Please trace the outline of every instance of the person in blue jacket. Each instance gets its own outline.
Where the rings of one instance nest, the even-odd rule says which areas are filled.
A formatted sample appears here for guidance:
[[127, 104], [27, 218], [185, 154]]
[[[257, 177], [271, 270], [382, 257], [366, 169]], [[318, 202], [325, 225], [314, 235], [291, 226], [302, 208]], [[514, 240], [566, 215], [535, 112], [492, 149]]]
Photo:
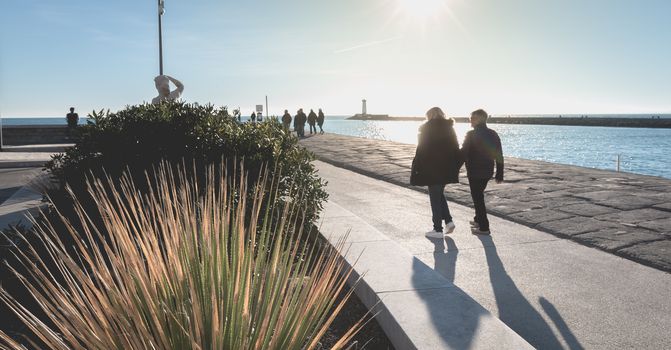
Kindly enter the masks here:
[[[472, 112], [470, 118], [470, 122], [473, 129], [466, 134], [461, 150], [463, 159], [465, 160], [468, 180], [475, 211], [475, 217], [470, 223], [472, 227], [472, 234], [489, 235], [490, 230], [484, 198], [484, 192], [490, 179], [494, 176], [496, 183], [502, 183], [503, 179], [504, 161], [500, 139], [497, 133], [493, 130], [487, 127], [487, 121], [488, 115], [482, 108]], [[497, 169], [494, 175], [494, 168]]]

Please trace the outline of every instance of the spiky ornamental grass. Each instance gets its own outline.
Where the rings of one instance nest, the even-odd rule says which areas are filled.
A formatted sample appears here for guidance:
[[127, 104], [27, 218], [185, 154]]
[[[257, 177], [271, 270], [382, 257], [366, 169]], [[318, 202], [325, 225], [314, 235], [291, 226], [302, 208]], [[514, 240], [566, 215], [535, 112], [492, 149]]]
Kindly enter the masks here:
[[[336, 296], [342, 292], [351, 273], [337, 253], [344, 241], [337, 247], [306, 243], [301, 221], [301, 209], [290, 204], [279, 207], [272, 204], [278, 201], [277, 181], [262, 174], [248, 197], [248, 184], [244, 176], [226, 176], [226, 166], [209, 166], [205, 183], [199, 184], [187, 175], [184, 167], [162, 164], [149, 181], [152, 185], [147, 195], [141, 196], [127, 173], [116, 187], [110, 179], [91, 181], [88, 191], [97, 204], [94, 213], [75, 198], [76, 223], [58, 213], [68, 232], [57, 232], [51, 223], [36, 224], [36, 233], [42, 239], [34, 246], [24, 238], [25, 249], [15, 250], [26, 276], [12, 269], [49, 319], [41, 320], [5, 291], [0, 291], [0, 299], [9, 306], [42, 343], [52, 349], [308, 349], [315, 347], [348, 298], [335, 305]], [[24, 349], [21, 344], [0, 331], [0, 347], [7, 349]], [[344, 347], [361, 327], [361, 321], [342, 337], [335, 347]], [[247, 203], [253, 206], [251, 217], [245, 217]], [[63, 234], [73, 240], [74, 248], [66, 245]], [[94, 222], [93, 215], [102, 215], [102, 224]], [[266, 186], [271, 186], [270, 196], [264, 196]], [[30, 338], [25, 342], [37, 347]], [[37, 250], [49, 252], [39, 255]]]

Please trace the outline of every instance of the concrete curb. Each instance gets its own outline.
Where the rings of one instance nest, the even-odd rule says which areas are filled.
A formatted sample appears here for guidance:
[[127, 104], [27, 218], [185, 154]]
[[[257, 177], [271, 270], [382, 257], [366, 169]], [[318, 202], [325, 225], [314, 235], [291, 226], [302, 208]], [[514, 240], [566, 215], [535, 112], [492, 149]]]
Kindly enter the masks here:
[[377, 314], [376, 319], [397, 349], [490, 349], [495, 348], [518, 349], [533, 349], [531, 345], [459, 288], [354, 214], [332, 202], [327, 202], [324, 207], [322, 224], [319, 232], [335, 247], [343, 238], [347, 244], [341, 253], [347, 264], [354, 269], [350, 284], [360, 279], [355, 291], [363, 303], [371, 310]]
[[40, 167], [44, 167], [47, 162], [48, 161], [0, 161], [0, 168], [21, 168]]

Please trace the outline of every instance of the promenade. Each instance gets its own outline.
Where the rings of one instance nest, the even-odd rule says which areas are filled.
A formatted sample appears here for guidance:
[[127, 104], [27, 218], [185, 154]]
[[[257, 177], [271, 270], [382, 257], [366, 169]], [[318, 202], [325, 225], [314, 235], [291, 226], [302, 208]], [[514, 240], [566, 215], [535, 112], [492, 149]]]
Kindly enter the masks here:
[[320, 176], [328, 182], [329, 199], [323, 211], [320, 232], [332, 242], [349, 232], [343, 254], [363, 280], [356, 293], [369, 308], [380, 300], [377, 319], [397, 349], [524, 349], [529, 347], [515, 338], [515, 333], [536, 349], [668, 349], [671, 330], [671, 274], [519, 224], [497, 217], [491, 217], [492, 236], [471, 235], [468, 223], [473, 209], [451, 202], [450, 208], [456, 224], [456, 231], [442, 239], [427, 239], [424, 234], [431, 226], [431, 215], [426, 194], [316, 161]]
[[[501, 184], [490, 183], [486, 192], [486, 200], [490, 214], [563, 238], [569, 239], [667, 272], [671, 271], [671, 180], [657, 177], [615, 172], [505, 157], [505, 182]], [[423, 192], [427, 188], [409, 186], [410, 169], [416, 145], [330, 134], [301, 139], [301, 143], [323, 161], [377, 179]], [[459, 183], [446, 186], [446, 196], [450, 202], [472, 206], [464, 168]], [[492, 225], [492, 235], [496, 236], [500, 229]], [[430, 211], [427, 198], [425, 211]], [[426, 230], [430, 229], [430, 219], [426, 224]]]

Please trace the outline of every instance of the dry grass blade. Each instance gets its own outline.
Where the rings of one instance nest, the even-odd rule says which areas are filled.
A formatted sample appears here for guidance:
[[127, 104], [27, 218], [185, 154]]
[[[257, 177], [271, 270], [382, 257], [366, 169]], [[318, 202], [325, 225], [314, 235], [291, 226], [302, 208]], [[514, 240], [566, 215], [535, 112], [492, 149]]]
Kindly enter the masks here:
[[[29, 337], [52, 349], [301, 349], [314, 348], [333, 320], [331, 311], [341, 309], [347, 298], [336, 304], [336, 300], [351, 272], [336, 251], [343, 246], [316, 245], [302, 230], [302, 209], [284, 198], [298, 198], [302, 193], [279, 193], [276, 180], [263, 171], [258, 179], [248, 179], [239, 168], [228, 174], [226, 164], [209, 166], [202, 184], [185, 165], [164, 164], [147, 178], [151, 185], [142, 195], [129, 175], [118, 182], [100, 178], [88, 184], [96, 208], [85, 207], [75, 198], [75, 219], [61, 216], [62, 224], [45, 223], [36, 225], [38, 242], [30, 242], [28, 250], [15, 254], [26, 273], [13, 270], [39, 305], [40, 314], [26, 308], [13, 296], [0, 290], [0, 298], [34, 334]], [[23, 345], [0, 331], [0, 348], [22, 349]], [[343, 348], [361, 325], [360, 323], [337, 344]], [[37, 317], [43, 312], [47, 319]], [[58, 232], [55, 227], [66, 228]]]

